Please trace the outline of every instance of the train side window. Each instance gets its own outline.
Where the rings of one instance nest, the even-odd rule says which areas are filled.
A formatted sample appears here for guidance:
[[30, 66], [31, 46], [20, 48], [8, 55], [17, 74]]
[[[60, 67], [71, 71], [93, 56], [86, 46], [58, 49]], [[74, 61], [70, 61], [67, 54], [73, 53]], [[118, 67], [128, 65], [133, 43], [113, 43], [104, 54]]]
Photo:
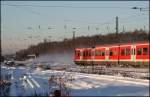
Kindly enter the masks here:
[[105, 52], [103, 50], [101, 54], [103, 56], [105, 56]]
[[83, 56], [85, 56], [85, 51], [83, 51]]
[[113, 52], [111, 50], [109, 54], [111, 56], [113, 56]]
[[87, 56], [87, 51], [85, 51], [85, 56]]
[[89, 53], [89, 56], [91, 56], [91, 51], [87, 52]]
[[148, 54], [148, 48], [143, 48], [143, 54], [146, 55]]
[[93, 52], [92, 50], [91, 55], [94, 56], [94, 51]]
[[137, 55], [141, 55], [142, 53], [142, 48], [138, 48], [137, 51]]
[[83, 51], [83, 56], [85, 56], [85, 51]]
[[89, 54], [87, 50], [86, 52], [86, 56], [90, 55]]
[[122, 49], [121, 52], [121, 56], [124, 56], [125, 54], [125, 49]]
[[128, 48], [126, 48], [126, 55], [130, 55], [130, 49]]
[[86, 51], [86, 56], [88, 56], [88, 51]]
[[89, 56], [90, 52], [88, 50], [87, 52], [87, 56]]
[[87, 52], [85, 50], [85, 56], [87, 56]]
[[87, 56], [87, 51], [85, 51], [85, 56]]
[[95, 56], [100, 56], [101, 54], [101, 53], [98, 49], [95, 53]]
[[117, 50], [116, 52], [115, 50], [113, 55], [117, 55]]
[[77, 53], [79, 58], [80, 55], [80, 52]]

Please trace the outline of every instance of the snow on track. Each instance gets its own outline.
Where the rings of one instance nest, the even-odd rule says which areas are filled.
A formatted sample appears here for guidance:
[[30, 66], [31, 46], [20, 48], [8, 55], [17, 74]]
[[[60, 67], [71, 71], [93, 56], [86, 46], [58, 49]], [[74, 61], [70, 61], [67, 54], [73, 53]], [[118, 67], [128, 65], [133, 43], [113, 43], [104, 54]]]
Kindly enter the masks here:
[[98, 95], [104, 96], [113, 95], [120, 96], [118, 95], [129, 96], [134, 96], [141, 95], [139, 96], [147, 95], [145, 96], [149, 95], [149, 80], [137, 79], [124, 77], [110, 76], [103, 75], [89, 74], [81, 73], [71, 72], [59, 71], [51, 70], [47, 70], [45, 71], [36, 71], [31, 75], [40, 83], [42, 83], [42, 81], [47, 81], [50, 76], [53, 75], [62, 75], [62, 73], [71, 74], [75, 80], [74, 79], [71, 83], [67, 83], [70, 85], [67, 87], [71, 88], [73, 97], [74, 96], [87, 96], [85, 95], [92, 96], [100, 96]]
[[[71, 89], [71, 96], [114, 96], [148, 96], [149, 94], [149, 80], [138, 79], [123, 77], [115, 76], [99, 75], [93, 74], [89, 74], [73, 72], [58, 71], [54, 70], [36, 71], [38, 70], [28, 72], [27, 68], [10, 68], [9, 69], [13, 75], [11, 81], [12, 82], [10, 95], [13, 96], [33, 96], [35, 92], [36, 93], [44, 96], [45, 94], [50, 92], [49, 89], [48, 79], [52, 76], [50, 75], [58, 75], [62, 76], [64, 74], [68, 75], [66, 76], [73, 75], [71, 76], [75, 79], [71, 82], [66, 83], [68, 84], [67, 87]], [[22, 85], [21, 83], [21, 80], [18, 79], [24, 74], [25, 74], [27, 81], [23, 81]], [[23, 83], [24, 85], [24, 90], [21, 89], [16, 87], [16, 81], [18, 86], [22, 86]], [[8, 68], [3, 68], [4, 70], [2, 71], [7, 71]], [[4, 74], [7, 72], [3, 72]]]
[[[70, 73], [74, 75], [75, 76], [85, 77], [101, 80], [107, 80], [114, 81], [118, 81], [126, 83], [140, 84], [143, 85], [149, 85], [149, 80], [142, 79], [138, 79], [126, 77], [115, 76], [103, 75], [89, 74], [82, 73], [72, 72], [66, 72], [64, 73], [70, 74]], [[47, 73], [48, 74], [59, 74], [60, 72], [60, 74], [64, 72], [65, 71], [61, 72], [63, 71], [49, 70], [45, 70], [47, 71], [42, 71], [41, 70], [40, 75], [44, 74], [46, 78]], [[37, 73], [38, 75], [38, 72]]]
[[102, 80], [102, 79], [106, 80], [115, 81], [113, 80], [118, 81], [125, 83], [129, 83], [138, 84], [145, 85], [149, 85], [149, 80], [139, 79], [130, 78], [126, 77], [122, 77], [114, 76], [102, 75], [88, 74], [79, 73], [78, 75], [77, 73], [77, 76], [86, 77], [95, 79]]

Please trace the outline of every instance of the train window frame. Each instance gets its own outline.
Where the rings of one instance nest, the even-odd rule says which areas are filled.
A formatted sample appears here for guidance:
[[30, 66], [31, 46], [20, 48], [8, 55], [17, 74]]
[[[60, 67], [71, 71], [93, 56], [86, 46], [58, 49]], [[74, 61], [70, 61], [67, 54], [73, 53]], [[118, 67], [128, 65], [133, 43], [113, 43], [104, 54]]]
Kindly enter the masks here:
[[87, 56], [87, 52], [85, 50], [85, 58]]
[[135, 48], [132, 48], [132, 55], [135, 55]]
[[85, 58], [87, 55], [87, 51], [85, 49]]
[[80, 50], [80, 56], [83, 56], [82, 52]]
[[125, 49], [121, 49], [121, 53], [120, 54], [121, 56], [125, 56], [126, 54], [126, 53]]
[[95, 52], [95, 56], [101, 56], [101, 51], [100, 50], [96, 50]]
[[80, 55], [80, 51], [78, 51], [77, 54], [78, 58]]
[[88, 52], [88, 56], [91, 56], [91, 51], [90, 50], [86, 51]]
[[129, 56], [131, 54], [130, 49], [131, 48], [126, 48], [125, 53], [126, 56]]
[[[137, 48], [137, 55], [142, 55], [142, 48]], [[140, 53], [139, 51], [140, 49]]]
[[111, 49], [109, 52], [109, 56], [113, 56], [113, 51]]
[[87, 55], [87, 51], [85, 51], [85, 58]]
[[89, 51], [87, 49], [86, 53], [88, 57], [89, 55]]
[[[144, 48], [143, 49], [143, 55], [147, 55], [148, 53], [148, 48], [146, 47]], [[144, 49], [146, 49], [146, 53], [144, 53]]]
[[92, 56], [95, 56], [95, 51], [93, 51], [91, 52]]
[[83, 55], [85, 58], [85, 51], [83, 51]]
[[86, 52], [86, 57], [89, 56], [89, 53], [87, 49]]
[[101, 56], [105, 56], [105, 51], [101, 51]]
[[117, 51], [116, 50], [112, 51], [115, 53], [112, 55], [116, 56], [117, 55]]

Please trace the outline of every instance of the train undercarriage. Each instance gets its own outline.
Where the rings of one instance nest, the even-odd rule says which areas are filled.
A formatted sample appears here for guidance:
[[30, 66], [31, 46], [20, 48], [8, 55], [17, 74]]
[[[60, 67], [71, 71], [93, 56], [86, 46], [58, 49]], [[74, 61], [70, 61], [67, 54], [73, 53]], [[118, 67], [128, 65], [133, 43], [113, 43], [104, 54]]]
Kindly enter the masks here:
[[94, 66], [92, 65], [104, 66], [108, 68], [114, 67], [118, 67], [131, 68], [149, 68], [149, 62], [139, 62], [141, 61], [133, 62], [119, 61], [106, 61], [108, 62], [104, 61], [75, 61], [75, 64], [85, 66]]
[[[76, 61], [75, 63], [79, 66], [81, 70], [80, 72], [83, 73], [95, 74], [110, 75], [120, 75], [124, 77], [138, 78], [149, 79], [150, 79], [149, 72], [149, 68], [146, 67], [149, 67], [149, 62], [147, 62], [140, 64], [135, 64], [135, 62], [131, 63], [127, 62], [120, 62], [120, 64], [117, 63], [119, 62], [103, 62], [103, 65], [101, 61], [101, 65], [99, 62], [89, 62], [91, 61], [87, 62], [83, 61], [82, 62]], [[141, 66], [142, 65], [144, 66]]]

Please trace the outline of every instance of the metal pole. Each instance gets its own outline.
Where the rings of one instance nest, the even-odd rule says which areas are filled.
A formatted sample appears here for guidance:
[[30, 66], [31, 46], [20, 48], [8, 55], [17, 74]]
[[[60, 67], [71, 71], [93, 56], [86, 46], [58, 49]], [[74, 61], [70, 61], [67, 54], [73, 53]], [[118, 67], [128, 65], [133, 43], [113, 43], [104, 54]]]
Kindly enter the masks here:
[[116, 16], [116, 36], [118, 36], [118, 16]]
[[92, 73], [94, 73], [94, 66], [93, 62], [94, 58], [94, 49], [95, 47], [93, 45], [91, 53], [92, 59]]
[[123, 27], [123, 31], [122, 31], [124, 34], [125, 30], [124, 25]]
[[120, 38], [118, 34], [118, 16], [116, 16], [116, 36], [119, 41], [119, 45], [117, 46], [119, 46], [118, 51], [118, 60], [117, 64], [118, 66], [120, 64], [119, 60], [120, 52]]
[[75, 30], [77, 28], [73, 28], [73, 44], [74, 46], [73, 46], [75, 50]]

